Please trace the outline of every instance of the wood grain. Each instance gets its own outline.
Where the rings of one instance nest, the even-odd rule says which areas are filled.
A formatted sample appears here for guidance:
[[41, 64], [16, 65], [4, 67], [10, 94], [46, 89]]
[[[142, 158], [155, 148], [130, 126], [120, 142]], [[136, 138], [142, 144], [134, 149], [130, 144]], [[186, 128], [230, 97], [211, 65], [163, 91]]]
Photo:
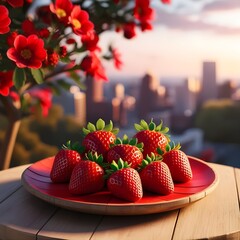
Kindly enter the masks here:
[[238, 199], [236, 188], [235, 178], [234, 173], [234, 169], [230, 167], [218, 165], [212, 165], [219, 174], [220, 178], [220, 182], [218, 186], [213, 193], [209, 195], [205, 198], [191, 205], [186, 208], [181, 209], [180, 212], [173, 239], [179, 240], [184, 239], [207, 239], [217, 237], [223, 237], [220, 239], [234, 239], [239, 236], [240, 224], [239, 204]]
[[239, 169], [235, 168], [234, 171], [235, 171], [235, 175], [237, 188], [239, 204], [240, 206], [240, 169], [238, 168]]
[[59, 239], [80, 240], [78, 239], [85, 240], [89, 240], [97, 226], [102, 219], [102, 215], [93, 215], [75, 212], [70, 211], [61, 209], [59, 209], [55, 214], [40, 231], [37, 236], [37, 239], [41, 240], [54, 239]]
[[157, 240], [162, 239], [164, 240], [171, 239], [177, 217], [178, 213], [178, 209], [167, 213], [160, 213], [151, 215], [135, 216], [105, 216], [103, 220], [90, 240], [104, 240], [108, 239], [121, 240], [134, 240], [132, 239], [141, 240], [148, 240], [146, 239]]
[[8, 170], [1, 171], [0, 178], [0, 203], [3, 201], [21, 186], [21, 182], [20, 181], [22, 172], [30, 165], [24, 165], [26, 166], [21, 166], [13, 168], [12, 168]]
[[30, 195], [25, 189], [21, 188], [18, 190], [5, 201], [0, 205], [0, 238], [5, 240], [9, 239], [22, 240], [35, 239], [37, 233], [52, 215], [56, 209], [55, 207], [43, 201], [36, 198]]

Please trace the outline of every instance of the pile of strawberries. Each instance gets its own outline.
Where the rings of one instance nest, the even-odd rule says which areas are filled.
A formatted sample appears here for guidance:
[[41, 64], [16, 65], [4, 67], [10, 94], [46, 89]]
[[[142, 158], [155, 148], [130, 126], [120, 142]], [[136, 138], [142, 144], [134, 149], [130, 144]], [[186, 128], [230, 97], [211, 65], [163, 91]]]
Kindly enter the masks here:
[[55, 157], [50, 176], [53, 183], [69, 183], [69, 190], [71, 194], [80, 195], [93, 193], [101, 191], [106, 187], [114, 196], [128, 201], [135, 202], [139, 200], [143, 197], [144, 191], [149, 191], [159, 195], [166, 195], [171, 194], [174, 190], [174, 183], [183, 183], [192, 179], [192, 170], [188, 158], [184, 152], [180, 150], [180, 144], [176, 145], [172, 143], [168, 134], [169, 128], [163, 127], [162, 122], [157, 126], [152, 119], [149, 124], [142, 119], [139, 124], [135, 124], [136, 133], [130, 140], [126, 135], [121, 139], [117, 137], [118, 129], [114, 128], [112, 122], [106, 125], [102, 119], [99, 119], [96, 124], [88, 123], [87, 128], [83, 128], [84, 138], [82, 142], [73, 144], [69, 141], [63, 149], [59, 151]]

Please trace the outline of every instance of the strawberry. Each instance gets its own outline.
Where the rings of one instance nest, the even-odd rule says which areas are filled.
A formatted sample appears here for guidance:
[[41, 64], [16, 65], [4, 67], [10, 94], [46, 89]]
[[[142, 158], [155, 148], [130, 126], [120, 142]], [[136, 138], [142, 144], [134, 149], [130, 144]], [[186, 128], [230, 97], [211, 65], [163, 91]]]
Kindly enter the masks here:
[[69, 182], [73, 169], [77, 163], [81, 161], [81, 156], [79, 152], [77, 151], [78, 147], [77, 143], [72, 145], [71, 144], [69, 140], [66, 147], [64, 144], [63, 149], [62, 149], [56, 154], [50, 174], [50, 177], [53, 183], [60, 183]]
[[148, 156], [143, 161], [141, 167], [140, 174], [139, 172], [142, 183], [143, 189], [152, 192], [162, 195], [167, 195], [172, 193], [174, 189], [174, 185], [169, 168], [168, 167], [165, 163], [160, 160], [153, 154], [150, 156], [152, 157]]
[[97, 153], [92, 154], [90, 151], [87, 155], [87, 159], [81, 161], [77, 164], [73, 170], [69, 184], [69, 189], [70, 193], [78, 195], [83, 195], [85, 194], [94, 193], [102, 190], [104, 186], [105, 182], [104, 177], [104, 171], [101, 165], [103, 161], [103, 159], [102, 155], [97, 155]]
[[184, 152], [179, 149], [181, 148], [180, 144], [175, 145], [173, 142], [172, 146], [168, 145], [167, 145], [165, 154], [162, 150], [158, 149], [159, 154], [162, 154], [163, 160], [168, 166], [169, 168], [174, 182], [180, 182], [184, 183], [192, 179], [192, 172], [190, 164], [187, 156]]
[[111, 174], [107, 181], [107, 186], [109, 191], [115, 196], [124, 200], [135, 202], [141, 199], [143, 195], [143, 191], [140, 177], [138, 173], [135, 169], [129, 167], [129, 165], [121, 159], [119, 159], [118, 164], [114, 161], [112, 162], [111, 166], [111, 170], [106, 170], [108, 174]]
[[137, 138], [139, 143], [143, 143], [144, 145], [143, 156], [145, 159], [147, 155], [151, 156], [151, 153], [158, 154], [157, 152], [157, 148], [164, 150], [169, 141], [169, 135], [166, 134], [169, 130], [169, 128], [165, 127], [163, 129], [162, 125], [162, 121], [157, 127], [156, 125], [153, 121], [152, 119], [149, 125], [146, 121], [142, 120], [141, 119], [140, 124], [134, 124], [135, 128], [138, 132], [135, 134], [134, 138]]
[[131, 167], [132, 168], [136, 169], [141, 164], [143, 159], [142, 150], [143, 145], [142, 143], [138, 144], [137, 139], [133, 138], [129, 140], [126, 134], [125, 136], [124, 134], [123, 139], [117, 138], [113, 146], [112, 144], [111, 147], [107, 154], [106, 158], [108, 163], [112, 163], [114, 159], [116, 162], [120, 157], [122, 160], [127, 162]]
[[90, 151], [99, 153], [97, 154], [102, 154], [105, 159], [105, 157], [107, 152], [110, 148], [110, 144], [114, 143], [116, 139], [116, 134], [118, 133], [118, 129], [117, 128], [113, 128], [113, 124], [111, 120], [108, 125], [105, 126], [105, 122], [101, 119], [100, 119], [96, 122], [96, 126], [90, 122], [87, 124], [87, 128], [83, 128], [83, 132], [85, 136], [82, 143], [85, 148], [85, 152], [89, 152]]

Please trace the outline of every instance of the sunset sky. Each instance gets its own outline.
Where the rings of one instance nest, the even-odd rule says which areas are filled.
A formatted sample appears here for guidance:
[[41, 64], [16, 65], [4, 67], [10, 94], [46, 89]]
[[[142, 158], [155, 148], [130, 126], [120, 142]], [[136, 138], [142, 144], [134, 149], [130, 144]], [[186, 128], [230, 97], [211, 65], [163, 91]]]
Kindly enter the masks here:
[[110, 77], [124, 78], [136, 76], [141, 76], [146, 72], [152, 72], [156, 77], [160, 78], [171, 77], [175, 78], [194, 77], [201, 77], [202, 65], [202, 61], [215, 61], [217, 65], [217, 76], [219, 81], [227, 79], [232, 79], [236, 80], [240, 79], [240, 0], [172, 0], [172, 5], [162, 5], [159, 0], [154, 0], [153, 5], [156, 12], [153, 31], [148, 31], [143, 33], [138, 32], [136, 37], [131, 40], [124, 39], [121, 35], [114, 33], [105, 33], [102, 36], [101, 45], [111, 41], [117, 49], [121, 52], [124, 65], [121, 71], [115, 70], [110, 63], [105, 65]]

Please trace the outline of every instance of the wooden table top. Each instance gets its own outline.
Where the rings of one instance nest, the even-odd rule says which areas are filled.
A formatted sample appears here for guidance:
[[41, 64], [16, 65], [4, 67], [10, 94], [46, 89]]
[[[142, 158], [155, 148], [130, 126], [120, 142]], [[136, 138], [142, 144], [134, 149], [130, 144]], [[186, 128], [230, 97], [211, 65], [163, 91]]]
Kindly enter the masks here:
[[21, 176], [27, 165], [5, 170], [0, 172], [0, 239], [8, 240], [9, 239], [18, 240], [39, 239], [43, 240], [50, 239], [104, 240], [108, 239], [115, 240], [126, 240], [167, 239], [179, 240], [184, 239], [240, 239], [240, 213], [239, 209], [240, 191], [240, 170], [232, 167], [215, 164], [209, 165], [215, 170], [219, 177], [219, 183], [215, 190], [204, 198], [181, 209], [174, 210], [167, 212], [148, 215], [136, 216], [109, 216], [89, 214], [71, 211], [54, 206], [32, 195], [26, 191], [21, 182]]

